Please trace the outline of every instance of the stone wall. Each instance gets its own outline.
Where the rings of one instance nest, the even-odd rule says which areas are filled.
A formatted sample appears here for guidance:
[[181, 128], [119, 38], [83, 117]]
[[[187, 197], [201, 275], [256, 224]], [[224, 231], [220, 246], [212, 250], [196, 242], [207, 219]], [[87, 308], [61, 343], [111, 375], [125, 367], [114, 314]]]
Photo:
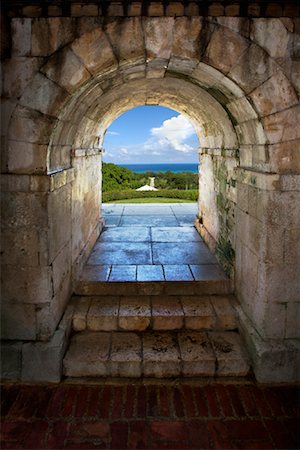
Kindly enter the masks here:
[[[200, 141], [200, 172], [199, 229], [226, 269], [234, 278], [240, 305], [241, 326], [252, 350], [259, 379], [270, 378], [275, 369], [263, 371], [264, 358], [277, 362], [277, 380], [281, 377], [282, 355], [288, 355], [289, 379], [296, 379], [295, 350], [298, 344], [299, 290], [299, 175], [300, 171], [299, 100], [299, 29], [299, 18], [251, 18], [202, 16], [184, 17], [120, 17], [97, 17], [89, 12], [83, 17], [22, 18], [14, 17], [10, 20], [12, 41], [10, 55], [3, 61], [2, 167], [4, 225], [3, 254], [3, 338], [10, 340], [52, 341], [72, 288], [72, 277], [78, 273], [101, 229], [101, 146], [106, 129], [121, 113], [139, 105], [160, 105], [169, 107], [189, 117], [194, 125]], [[280, 345], [280, 359], [273, 358]]]

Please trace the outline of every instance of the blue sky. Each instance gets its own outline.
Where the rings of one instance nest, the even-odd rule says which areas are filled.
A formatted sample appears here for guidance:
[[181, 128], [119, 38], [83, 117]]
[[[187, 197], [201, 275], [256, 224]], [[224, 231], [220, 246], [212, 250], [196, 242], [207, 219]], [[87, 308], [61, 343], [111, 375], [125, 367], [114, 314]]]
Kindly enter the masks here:
[[122, 164], [170, 163], [198, 163], [197, 151], [199, 144], [197, 136], [193, 127], [189, 120], [184, 116], [173, 110], [158, 106], [141, 106], [130, 110], [120, 116], [111, 124], [106, 133], [103, 146], [105, 150], [104, 157], [104, 161]]

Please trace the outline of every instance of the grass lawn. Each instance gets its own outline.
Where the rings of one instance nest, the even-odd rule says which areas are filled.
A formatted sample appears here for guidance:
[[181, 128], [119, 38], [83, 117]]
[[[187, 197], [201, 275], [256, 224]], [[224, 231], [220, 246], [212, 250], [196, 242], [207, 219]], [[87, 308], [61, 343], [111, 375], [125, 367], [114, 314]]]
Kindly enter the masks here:
[[177, 199], [171, 198], [156, 197], [150, 198], [136, 198], [120, 200], [117, 200], [109, 202], [104, 202], [107, 204], [111, 203], [116, 204], [130, 204], [135, 203], [133, 204], [146, 203], [195, 203], [194, 201], [190, 200]]

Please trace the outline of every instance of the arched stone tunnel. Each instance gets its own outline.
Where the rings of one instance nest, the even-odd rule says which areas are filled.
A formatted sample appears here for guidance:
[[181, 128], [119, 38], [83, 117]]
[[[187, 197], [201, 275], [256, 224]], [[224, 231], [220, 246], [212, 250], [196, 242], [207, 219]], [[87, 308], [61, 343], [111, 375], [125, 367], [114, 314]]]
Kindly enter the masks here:
[[5, 348], [12, 349], [20, 367], [21, 358], [23, 367], [11, 372], [26, 380], [26, 359], [39, 352], [51, 350], [58, 339], [61, 352], [66, 340], [61, 321], [72, 292], [73, 284], [101, 230], [101, 156], [103, 139], [108, 126], [122, 113], [138, 105], [160, 105], [172, 108], [188, 117], [194, 125], [200, 141], [200, 157], [198, 227], [202, 236], [232, 279], [239, 302], [240, 327], [250, 350], [257, 379], [273, 381], [295, 381], [299, 375], [299, 318], [300, 242], [299, 213], [300, 209], [299, 104], [299, 18], [275, 18], [219, 17], [184, 16], [178, 17], [84, 17], [12, 18], [11, 23], [11, 55], [3, 62], [3, 124], [2, 189], [4, 230], [2, 236], [3, 315], [2, 330]]

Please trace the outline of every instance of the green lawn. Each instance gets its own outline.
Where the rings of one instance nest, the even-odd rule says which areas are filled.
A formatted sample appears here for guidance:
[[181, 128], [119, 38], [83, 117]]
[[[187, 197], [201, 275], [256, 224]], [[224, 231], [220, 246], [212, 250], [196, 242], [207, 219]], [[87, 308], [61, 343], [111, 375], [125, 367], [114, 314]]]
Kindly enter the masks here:
[[113, 203], [114, 204], [128, 204], [135, 203], [133, 204], [146, 203], [194, 203], [194, 201], [190, 200], [176, 199], [172, 198], [154, 197], [150, 197], [148, 198], [136, 198], [120, 200], [117, 200], [109, 202], [104, 202], [107, 204]]

